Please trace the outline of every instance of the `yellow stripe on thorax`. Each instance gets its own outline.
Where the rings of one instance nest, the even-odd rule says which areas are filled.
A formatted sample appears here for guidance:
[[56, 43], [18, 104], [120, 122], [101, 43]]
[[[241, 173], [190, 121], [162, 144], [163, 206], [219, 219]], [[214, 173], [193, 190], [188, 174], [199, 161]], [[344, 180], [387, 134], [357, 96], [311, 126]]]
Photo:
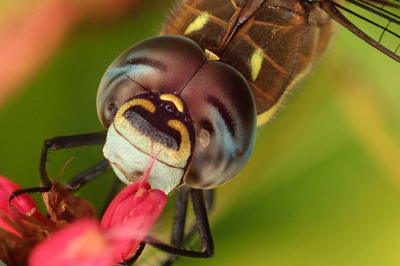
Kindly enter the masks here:
[[198, 16], [192, 23], [190, 23], [188, 27], [184, 33], [184, 35], [186, 35], [199, 30], [203, 28], [204, 26], [208, 21], [210, 17], [210, 15], [206, 12], [204, 12]]
[[254, 51], [250, 60], [251, 74], [252, 79], [254, 82], [257, 78], [259, 74], [262, 67], [262, 64], [264, 59], [263, 55], [263, 51], [259, 48]]

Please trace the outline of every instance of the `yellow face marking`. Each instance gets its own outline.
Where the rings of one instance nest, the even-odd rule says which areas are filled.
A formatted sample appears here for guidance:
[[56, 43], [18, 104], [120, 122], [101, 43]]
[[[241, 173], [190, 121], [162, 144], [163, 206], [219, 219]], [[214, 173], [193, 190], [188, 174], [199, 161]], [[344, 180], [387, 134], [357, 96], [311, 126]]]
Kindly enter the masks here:
[[205, 50], [205, 54], [207, 58], [207, 61], [216, 61], [220, 60], [220, 59], [217, 55], [210, 51], [206, 49]]
[[133, 106], [137, 106], [137, 105], [141, 106], [145, 109], [151, 113], [154, 113], [156, 109], [155, 105], [150, 101], [145, 99], [135, 98], [137, 99], [134, 99], [125, 103], [125, 104], [121, 106], [117, 113], [115, 117], [115, 120], [118, 120], [123, 119], [123, 115], [127, 109]]
[[252, 80], [255, 81], [257, 78], [261, 69], [263, 60], [264, 60], [263, 53], [263, 51], [259, 48], [255, 50], [251, 58], [250, 63]]
[[204, 26], [208, 21], [210, 17], [210, 15], [206, 12], [204, 12], [198, 16], [192, 23], [190, 23], [188, 27], [184, 33], [184, 35], [186, 35], [199, 30], [203, 28]]
[[165, 101], [169, 101], [173, 102], [176, 107], [177, 108], [179, 112], [183, 112], [184, 106], [183, 107], [183, 103], [180, 99], [180, 98], [173, 94], [162, 94], [160, 97], [161, 100]]
[[179, 148], [176, 152], [180, 158], [188, 158], [190, 154], [191, 149], [191, 145], [189, 137], [189, 133], [185, 125], [181, 122], [177, 120], [168, 120], [167, 125], [176, 130], [180, 133], [181, 137], [181, 142]]
[[[184, 124], [177, 120], [171, 120], [167, 122], [167, 125], [177, 130], [181, 135], [181, 143], [177, 151], [166, 147], [160, 143], [154, 142], [150, 137], [145, 135], [140, 131], [131, 125], [131, 124], [123, 115], [129, 107], [138, 105], [141, 106], [153, 114], [156, 108], [151, 101], [144, 99], [134, 99], [121, 106], [117, 113], [113, 124], [116, 130], [128, 141], [139, 150], [147, 154], [150, 154], [151, 147], [151, 143], [153, 143], [154, 149], [162, 152], [157, 156], [157, 160], [177, 168], [183, 168], [186, 164], [191, 152], [191, 144], [188, 131]], [[175, 97], [174, 102], [179, 110], [180, 107], [183, 109], [183, 105], [179, 98], [172, 94], [164, 94], [164, 100], [172, 101], [173, 97], [171, 95]]]

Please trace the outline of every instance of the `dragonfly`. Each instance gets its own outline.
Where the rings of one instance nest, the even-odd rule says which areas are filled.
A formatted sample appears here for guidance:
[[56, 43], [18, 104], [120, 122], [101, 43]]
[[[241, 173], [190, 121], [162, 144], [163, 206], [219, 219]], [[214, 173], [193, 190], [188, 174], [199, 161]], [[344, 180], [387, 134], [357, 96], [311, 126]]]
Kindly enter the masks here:
[[[336, 21], [362, 39], [395, 60], [400, 61], [399, 52], [399, 2], [374, 0], [367, 1], [295, 0], [280, 1], [212, 0], [195, 1], [189, 0], [179, 4], [167, 21], [161, 35], [140, 42], [121, 54], [108, 68], [101, 82], [97, 96], [97, 110], [100, 120], [106, 131], [88, 134], [53, 138], [45, 141], [41, 154], [39, 171], [43, 187], [25, 189], [14, 193], [48, 192], [51, 186], [46, 167], [48, 151], [90, 145], [103, 145], [106, 159], [74, 178], [69, 184], [84, 184], [112, 168], [120, 179], [128, 184], [135, 181], [141, 175], [148, 160], [150, 144], [155, 142], [160, 155], [149, 180], [153, 187], [161, 189], [168, 194], [177, 193], [177, 212], [170, 244], [159, 243], [154, 239], [149, 244], [171, 254], [165, 265], [172, 264], [178, 256], [201, 258], [214, 257], [214, 246], [206, 212], [213, 201], [212, 189], [231, 180], [245, 167], [253, 150], [257, 128], [271, 120], [291, 89], [305, 76], [327, 48]], [[186, 216], [185, 208], [190, 196], [192, 201], [203, 250], [199, 252], [180, 249], [185, 240], [184, 227]], [[371, 27], [375, 32], [367, 33]]]

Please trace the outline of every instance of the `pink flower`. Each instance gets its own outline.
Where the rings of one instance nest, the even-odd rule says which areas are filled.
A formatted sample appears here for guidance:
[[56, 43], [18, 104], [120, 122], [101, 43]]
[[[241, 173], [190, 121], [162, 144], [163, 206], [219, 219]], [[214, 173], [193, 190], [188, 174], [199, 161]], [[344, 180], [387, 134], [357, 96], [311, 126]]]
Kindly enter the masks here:
[[166, 195], [162, 192], [158, 190], [151, 190], [149, 183], [140, 181], [126, 187], [121, 191], [111, 204], [101, 222], [101, 227], [95, 220], [85, 219], [78, 220], [58, 231], [51, 236], [46, 240], [39, 243], [32, 252], [29, 261], [29, 266], [50, 266], [54, 265], [65, 266], [73, 265], [76, 266], [107, 266], [114, 265], [130, 257], [134, 254], [142, 240], [154, 222], [161, 212], [166, 202]]
[[[10, 218], [11, 216], [11, 209], [9, 208], [8, 199], [12, 192], [16, 190], [21, 189], [18, 185], [0, 175], [0, 210], [5, 215]], [[29, 213], [33, 208], [37, 209], [36, 203], [27, 195], [22, 195], [13, 202], [17, 210], [22, 213]], [[13, 228], [2, 219], [0, 219], [0, 227], [14, 234], [19, 234]]]
[[147, 181], [143, 182], [140, 181], [128, 186], [118, 194], [107, 210], [101, 222], [101, 228], [105, 231], [107, 236], [113, 244], [114, 248], [114, 261], [121, 262], [125, 259], [133, 255], [142, 240], [165, 206], [166, 200], [166, 195], [161, 190], [155, 189], [151, 189], [150, 185]]
[[123, 189], [111, 203], [105, 213], [101, 222], [101, 228], [106, 231], [108, 236], [112, 242], [114, 247], [114, 260], [121, 263], [123, 260], [132, 256], [152, 225], [160, 214], [166, 203], [166, 195], [163, 191], [156, 189], [151, 189], [151, 185], [147, 182], [150, 172], [159, 153], [159, 151], [155, 156], [151, 158], [141, 180], [130, 185]]
[[58, 184], [54, 184], [51, 191], [43, 196], [47, 209], [51, 215], [52, 219], [50, 219], [39, 212], [34, 201], [27, 195], [21, 195], [14, 199], [9, 207], [8, 199], [12, 192], [21, 188], [11, 181], [5, 178], [0, 176], [0, 260], [9, 266], [16, 265], [26, 265], [29, 254], [36, 244], [46, 239], [56, 231], [65, 226], [70, 222], [83, 217], [94, 217], [94, 210], [90, 203], [81, 198], [71, 196], [68, 190], [62, 187]]
[[22, 195], [12, 202], [16, 205], [10, 206], [8, 204], [8, 199], [12, 192], [20, 187], [11, 181], [1, 176], [0, 177], [0, 248], [0, 260], [7, 264], [8, 266], [25, 264], [30, 251], [37, 242], [44, 239], [56, 229], [56, 223], [52, 221], [37, 211], [36, 203], [27, 195]]
[[87, 219], [80, 219], [58, 231], [35, 247], [29, 259], [29, 266], [71, 265], [78, 266], [105, 266], [114, 265], [127, 259], [133, 255], [150, 228], [160, 214], [166, 203], [166, 197], [165, 193], [157, 189], [151, 189], [150, 183], [146, 182], [155, 160], [155, 156], [149, 163], [147, 168], [141, 180], [128, 186], [121, 191], [112, 202], [105, 213], [100, 226], [96, 221]]
[[46, 240], [39, 243], [33, 250], [29, 259], [29, 266], [51, 266], [55, 265], [60, 266], [68, 266], [72, 265], [77, 266], [83, 265], [88, 266], [107, 266], [114, 265], [113, 254], [113, 248], [110, 242], [106, 239], [97, 222], [92, 219], [81, 219], [60, 230]]

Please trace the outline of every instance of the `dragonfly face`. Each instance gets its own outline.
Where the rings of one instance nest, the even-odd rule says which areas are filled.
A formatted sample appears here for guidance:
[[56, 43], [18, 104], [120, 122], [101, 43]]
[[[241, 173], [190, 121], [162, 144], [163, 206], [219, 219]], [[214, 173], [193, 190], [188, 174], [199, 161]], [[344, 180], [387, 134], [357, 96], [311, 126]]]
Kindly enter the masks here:
[[159, 36], [144, 41], [132, 47], [118, 57], [105, 73], [98, 92], [97, 103], [99, 117], [108, 131], [104, 154], [111, 164], [118, 176], [127, 184], [138, 180], [142, 175], [151, 152], [152, 142], [155, 150], [160, 152], [149, 179], [153, 187], [161, 189], [167, 194], [183, 183], [195, 188], [212, 188], [228, 181], [238, 174], [248, 161], [254, 145], [256, 122], [256, 114], [254, 102], [249, 85], [239, 72], [224, 62], [215, 60], [196, 43], [187, 38], [176, 36]]

